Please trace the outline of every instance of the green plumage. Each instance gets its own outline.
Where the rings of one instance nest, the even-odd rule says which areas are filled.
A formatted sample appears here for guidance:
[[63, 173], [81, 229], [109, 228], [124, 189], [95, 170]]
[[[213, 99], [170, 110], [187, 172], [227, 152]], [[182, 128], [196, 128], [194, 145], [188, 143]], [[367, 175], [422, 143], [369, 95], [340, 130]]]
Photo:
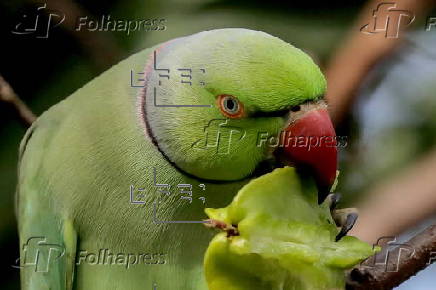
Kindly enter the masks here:
[[[113, 67], [43, 114], [26, 133], [20, 148], [19, 181], [17, 196], [20, 246], [24, 245], [30, 237], [45, 237], [47, 243], [65, 246], [65, 255], [51, 262], [49, 272], [35, 272], [34, 266], [24, 266], [21, 271], [22, 289], [151, 289], [155, 281], [159, 289], [202, 289], [206, 287], [202, 263], [205, 250], [213, 234], [199, 224], [153, 224], [153, 202], [161, 199], [156, 216], [161, 220], [203, 220], [205, 207], [224, 207], [241, 187], [248, 182], [259, 163], [271, 158], [271, 152], [264, 146], [256, 146], [257, 132], [262, 131], [275, 135], [281, 130], [286, 120], [281, 117], [250, 117], [252, 113], [278, 111], [308, 100], [320, 98], [325, 91], [325, 79], [311, 59], [299, 50], [265, 33], [239, 29], [225, 29], [205, 32], [182, 38], [137, 53]], [[243, 103], [249, 114], [244, 118], [228, 120], [226, 125], [242, 128], [246, 135], [225, 154], [217, 153], [216, 146], [197, 148], [192, 144], [204, 139], [205, 129], [212, 119], [225, 119], [216, 105], [216, 97], [220, 94], [232, 94]], [[127, 268], [123, 265], [93, 265], [89, 263], [77, 264], [80, 252], [98, 253], [102, 248], [114, 253], [141, 253], [160, 254], [166, 264], [138, 264]], [[189, 85], [179, 82], [177, 68], [188, 68], [195, 72], [204, 67], [204, 86], [196, 84]], [[159, 78], [158, 73], [152, 71], [153, 52], [156, 48], [159, 66], [171, 69], [170, 80]], [[206, 104], [212, 107], [156, 107], [153, 103], [153, 87], [159, 89], [158, 102], [162, 104]], [[146, 88], [131, 87], [130, 72], [146, 72]], [[145, 204], [130, 204], [129, 188], [143, 188]], [[192, 184], [193, 203], [180, 198], [179, 184]], [[171, 185], [171, 195], [167, 196], [157, 190], [152, 177], [155, 167], [157, 182]], [[21, 261], [28, 257], [21, 250]], [[206, 198], [205, 205], [199, 199], [200, 195]], [[216, 129], [211, 128], [210, 134], [217, 133]], [[200, 184], [204, 184], [206, 190], [202, 191]]]

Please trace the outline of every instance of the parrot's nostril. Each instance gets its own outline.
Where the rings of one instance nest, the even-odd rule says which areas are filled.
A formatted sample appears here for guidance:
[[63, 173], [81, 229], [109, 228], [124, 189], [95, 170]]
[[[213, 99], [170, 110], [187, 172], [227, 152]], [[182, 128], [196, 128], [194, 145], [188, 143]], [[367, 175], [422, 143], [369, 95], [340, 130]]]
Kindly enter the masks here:
[[301, 106], [297, 105], [295, 107], [294, 105], [291, 109], [292, 112], [297, 112], [301, 110]]

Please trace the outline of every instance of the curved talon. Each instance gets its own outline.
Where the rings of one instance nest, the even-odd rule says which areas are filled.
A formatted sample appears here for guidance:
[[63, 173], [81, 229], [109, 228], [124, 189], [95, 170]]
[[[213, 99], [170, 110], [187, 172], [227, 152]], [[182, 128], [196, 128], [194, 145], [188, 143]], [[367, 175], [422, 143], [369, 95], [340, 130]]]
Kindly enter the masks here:
[[352, 213], [358, 214], [358, 210], [355, 208], [345, 208], [341, 209], [333, 209], [331, 213], [333, 218], [335, 222], [338, 227], [342, 227], [346, 222], [347, 218], [348, 215]]
[[342, 224], [340, 232], [337, 235], [335, 239], [336, 242], [340, 240], [343, 237], [351, 230], [355, 223], [358, 217], [358, 216], [357, 212], [351, 212], [353, 213], [348, 213], [346, 217], [345, 222]]
[[341, 198], [341, 194], [339, 193], [331, 193], [327, 196], [326, 201], [329, 206], [330, 210], [330, 211], [334, 210], [339, 202]]

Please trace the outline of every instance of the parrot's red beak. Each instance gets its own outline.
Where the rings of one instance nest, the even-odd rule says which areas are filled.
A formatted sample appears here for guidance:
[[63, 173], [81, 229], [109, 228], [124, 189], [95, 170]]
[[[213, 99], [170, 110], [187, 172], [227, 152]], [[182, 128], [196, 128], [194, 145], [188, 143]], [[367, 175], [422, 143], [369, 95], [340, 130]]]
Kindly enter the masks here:
[[320, 203], [324, 201], [325, 197], [329, 194], [336, 177], [337, 163], [337, 151], [336, 134], [332, 123], [326, 108], [313, 108], [300, 116], [291, 122], [284, 132], [286, 138], [281, 138], [281, 141], [279, 153], [283, 159], [299, 168], [306, 169], [314, 176], [319, 190], [318, 201]]

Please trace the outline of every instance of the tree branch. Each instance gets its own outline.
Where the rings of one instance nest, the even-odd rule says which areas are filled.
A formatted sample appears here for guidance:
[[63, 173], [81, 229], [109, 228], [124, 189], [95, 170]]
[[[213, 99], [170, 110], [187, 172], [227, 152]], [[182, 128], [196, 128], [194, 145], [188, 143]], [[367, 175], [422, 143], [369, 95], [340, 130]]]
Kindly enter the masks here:
[[0, 100], [13, 106], [17, 112], [20, 119], [26, 126], [30, 126], [36, 119], [36, 117], [32, 111], [28, 107], [16, 94], [12, 88], [6, 80], [0, 75]]
[[[387, 289], [391, 289], [405, 281], [435, 261], [436, 261], [436, 225], [432, 225], [405, 243], [394, 245], [400, 245], [393, 250], [389, 251], [389, 244], [386, 245], [381, 252], [369, 258], [356, 267], [351, 270], [348, 276], [346, 289], [354, 290], [367, 289], [382, 290]], [[376, 261], [379, 256], [383, 254], [383, 263]]]

